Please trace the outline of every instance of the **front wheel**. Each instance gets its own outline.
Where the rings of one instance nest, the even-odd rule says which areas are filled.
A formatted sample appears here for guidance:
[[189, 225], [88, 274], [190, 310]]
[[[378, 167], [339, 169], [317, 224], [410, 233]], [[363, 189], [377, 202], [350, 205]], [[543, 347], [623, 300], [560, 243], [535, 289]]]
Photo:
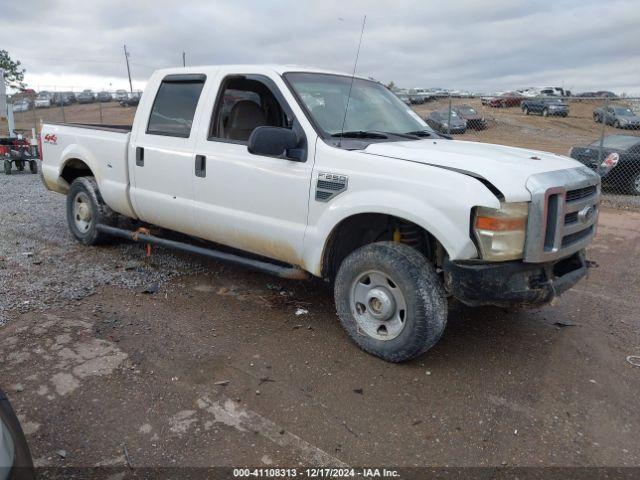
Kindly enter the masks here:
[[529, 115], [529, 109], [528, 107], [524, 107], [523, 109], [523, 113], [526, 115]]
[[30, 172], [33, 174], [39, 173], [38, 172], [37, 161], [35, 160], [30, 160], [29, 163]]
[[11, 171], [12, 165], [10, 160], [4, 160], [4, 165], [3, 163], [4, 171], [5, 175], [10, 175], [11, 173]]
[[79, 177], [73, 181], [67, 194], [66, 211], [69, 228], [74, 237], [81, 243], [85, 245], [93, 245], [101, 243], [108, 237], [104, 234], [97, 230], [97, 224], [110, 224], [114, 215], [112, 211], [104, 203], [101, 196], [96, 182], [93, 177]]
[[542, 114], [543, 117], [547, 117], [548, 115], [548, 111], [545, 107], [545, 109], [543, 109]]
[[448, 307], [444, 288], [433, 266], [428, 263], [426, 257], [410, 246], [393, 242], [379, 242], [364, 246], [353, 252], [342, 262], [335, 280], [334, 293], [337, 310], [341, 323], [353, 342], [365, 351], [390, 362], [401, 362], [417, 357], [435, 345], [443, 333], [446, 323]]

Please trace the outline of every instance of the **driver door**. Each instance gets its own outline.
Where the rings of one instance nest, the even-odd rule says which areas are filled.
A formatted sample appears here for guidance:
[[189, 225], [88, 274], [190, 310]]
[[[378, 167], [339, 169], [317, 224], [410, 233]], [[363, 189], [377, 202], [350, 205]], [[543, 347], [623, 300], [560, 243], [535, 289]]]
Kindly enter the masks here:
[[[212, 89], [207, 104], [212, 106], [209, 129], [202, 128], [203, 134], [196, 143], [196, 172], [194, 178], [195, 215], [200, 237], [291, 264], [301, 263], [304, 236], [307, 223], [310, 184], [313, 165], [313, 151], [285, 96], [276, 82], [283, 83], [279, 77], [273, 79], [263, 75], [231, 74], [220, 79], [219, 85]], [[247, 147], [250, 134], [257, 126], [275, 126], [295, 129], [306, 151], [305, 162], [248, 153]]]

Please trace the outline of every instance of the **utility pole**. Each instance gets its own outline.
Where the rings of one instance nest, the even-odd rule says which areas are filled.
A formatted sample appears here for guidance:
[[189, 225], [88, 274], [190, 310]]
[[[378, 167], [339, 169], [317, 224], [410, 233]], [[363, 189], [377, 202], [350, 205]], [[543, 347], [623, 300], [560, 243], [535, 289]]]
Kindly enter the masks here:
[[132, 83], [130, 70], [129, 59], [129, 54], [127, 51], [126, 45], [124, 45], [124, 51], [127, 69], [128, 76], [130, 87], [130, 92], [133, 93]]
[[187, 66], [186, 65], [186, 56], [185, 52], [182, 52], [183, 67]]

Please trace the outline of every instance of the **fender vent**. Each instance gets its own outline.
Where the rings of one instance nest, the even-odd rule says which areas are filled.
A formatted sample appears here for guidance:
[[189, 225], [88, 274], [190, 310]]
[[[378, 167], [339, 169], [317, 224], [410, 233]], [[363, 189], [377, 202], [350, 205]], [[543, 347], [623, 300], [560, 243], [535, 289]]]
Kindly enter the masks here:
[[325, 202], [329, 201], [329, 200], [347, 189], [348, 181], [348, 177], [341, 175], [331, 174], [333, 173], [319, 172], [317, 181], [315, 197], [316, 201]]

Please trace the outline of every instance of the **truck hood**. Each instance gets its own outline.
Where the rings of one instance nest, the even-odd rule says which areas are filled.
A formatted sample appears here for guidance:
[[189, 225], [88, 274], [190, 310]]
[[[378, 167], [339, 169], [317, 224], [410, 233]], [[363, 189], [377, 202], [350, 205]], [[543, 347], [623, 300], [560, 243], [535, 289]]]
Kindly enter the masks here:
[[399, 159], [448, 169], [488, 181], [500, 191], [508, 202], [529, 201], [531, 197], [525, 185], [530, 176], [538, 173], [582, 167], [581, 163], [567, 157], [540, 151], [492, 144], [442, 139], [426, 139], [413, 141], [377, 143], [371, 144], [363, 151], [367, 154]]

